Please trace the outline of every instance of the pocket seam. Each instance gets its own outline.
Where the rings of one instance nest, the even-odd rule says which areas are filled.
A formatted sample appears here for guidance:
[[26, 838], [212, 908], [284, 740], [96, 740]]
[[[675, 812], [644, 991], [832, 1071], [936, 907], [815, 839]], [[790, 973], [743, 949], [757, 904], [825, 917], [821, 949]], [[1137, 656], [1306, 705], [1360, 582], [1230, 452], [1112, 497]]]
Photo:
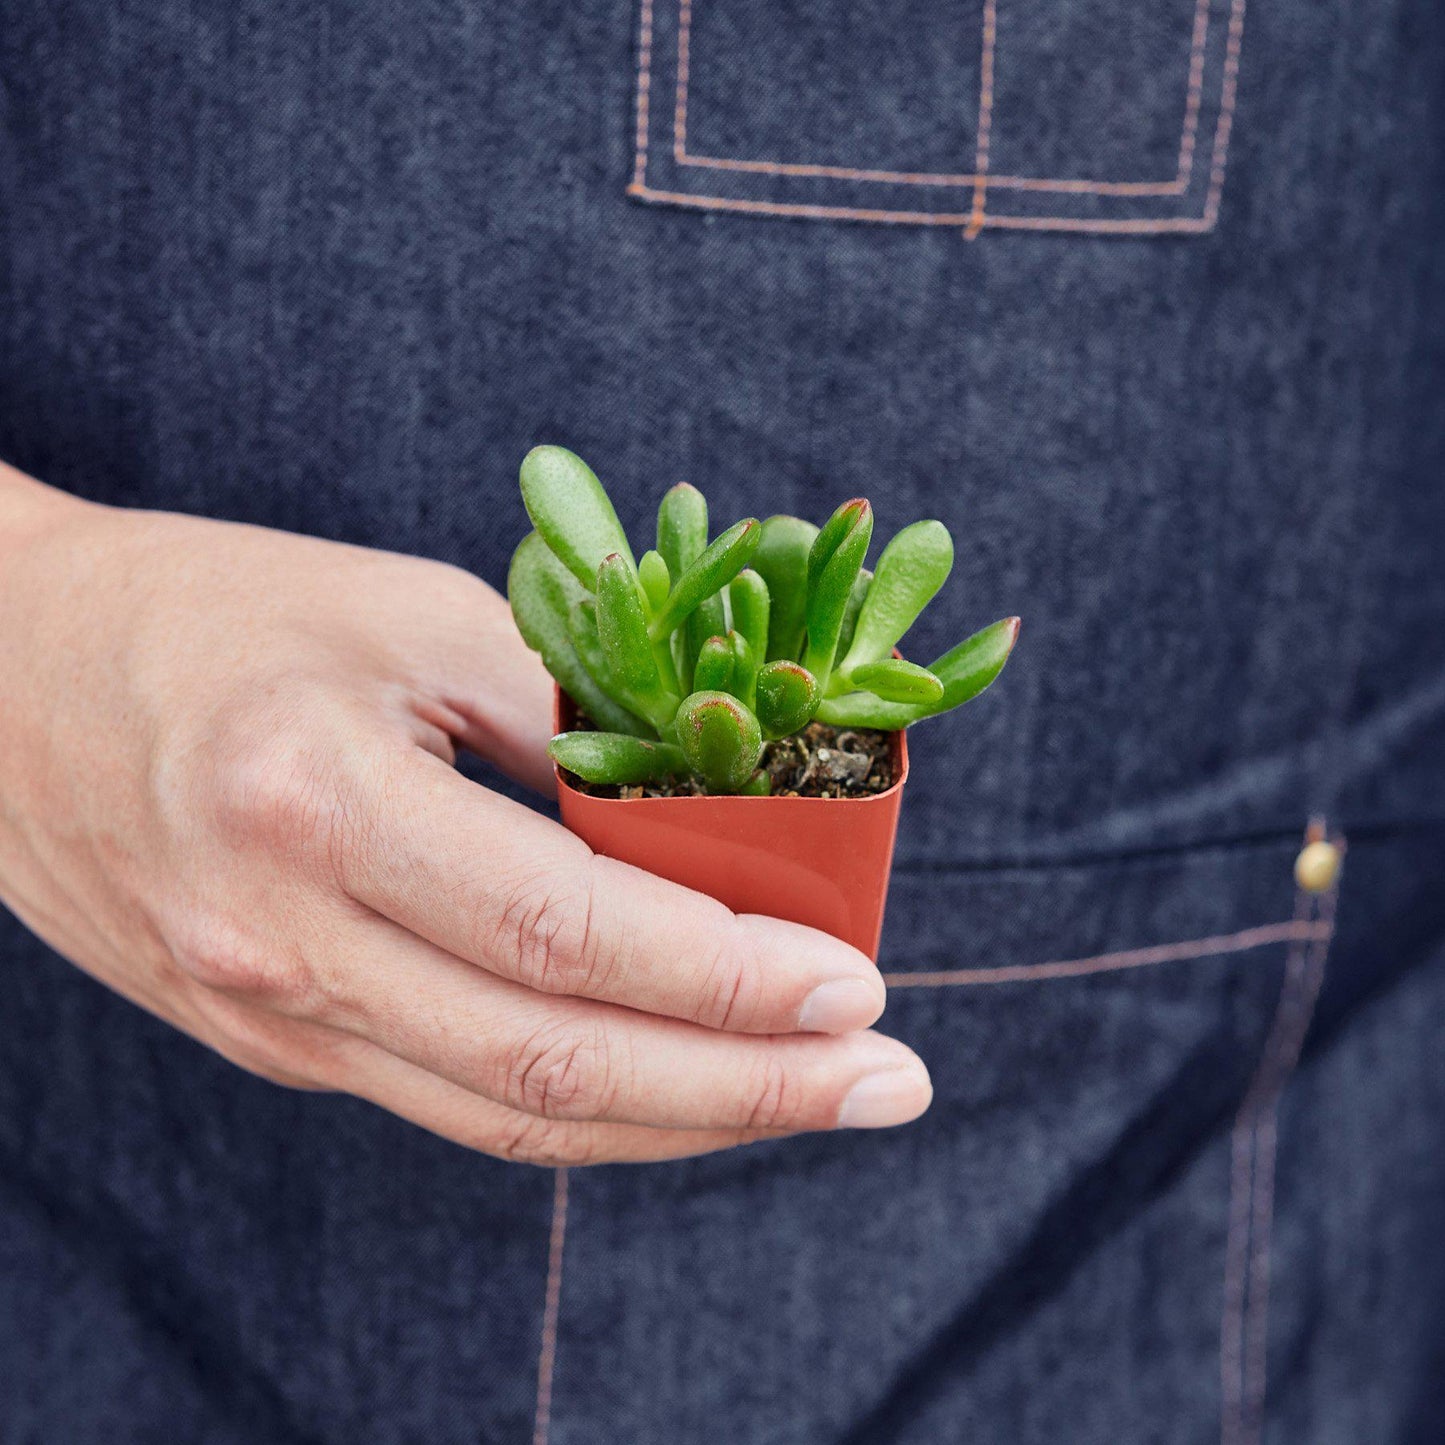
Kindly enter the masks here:
[[775, 201], [737, 196], [710, 195], [657, 187], [649, 182], [655, 0], [641, 0], [634, 167], [627, 193], [645, 201], [699, 209], [806, 219], [830, 219], [897, 224], [953, 226], [972, 239], [986, 228], [1104, 234], [1198, 234], [1212, 230], [1217, 222], [1235, 110], [1246, 0], [1231, 0], [1218, 114], [1202, 213], [1195, 215], [1148, 217], [1103, 217], [1007, 214], [986, 209], [989, 189], [1101, 196], [1179, 196], [1187, 193], [1194, 174], [1211, 0], [1196, 0], [1183, 126], [1175, 178], [1171, 181], [1092, 181], [988, 174], [989, 144], [993, 104], [992, 78], [998, 0], [985, 0], [978, 138], [973, 172], [951, 174], [885, 171], [846, 166], [820, 166], [690, 153], [686, 145], [692, 0], [678, 0], [678, 35], [673, 122], [673, 162], [678, 166], [766, 175], [848, 180], [860, 184], [972, 186], [971, 209], [957, 212]]
[[[1258, 1445], [1262, 1432], [1266, 1394], [1269, 1297], [1279, 1103], [1297, 1067], [1320, 994], [1333, 937], [1340, 879], [1339, 874], [1323, 896], [1297, 891], [1296, 920], [1304, 923], [1313, 915], [1318, 934], [1309, 944], [1298, 938], [1289, 948], [1279, 1000], [1260, 1061], [1236, 1116], [1231, 1136], [1230, 1183], [1220, 1337], [1221, 1445]], [[1346, 846], [1343, 836], [1334, 840], [1343, 859]], [[1326, 836], [1322, 823], [1307, 836]]]
[[1132, 969], [1168, 962], [1232, 954], [1280, 942], [1304, 943], [1317, 942], [1329, 936], [1326, 924], [1297, 917], [1288, 921], [1259, 925], [1233, 933], [1159, 945], [1113, 951], [1082, 958], [1041, 963], [943, 971], [883, 973], [884, 981], [890, 989], [999, 984], [1086, 976], [1097, 973]]
[[551, 1223], [549, 1230], [548, 1260], [544, 1292], [542, 1333], [538, 1364], [532, 1440], [534, 1445], [549, 1445], [552, 1398], [557, 1351], [561, 1295], [568, 1212], [569, 1172], [565, 1166], [554, 1169]]

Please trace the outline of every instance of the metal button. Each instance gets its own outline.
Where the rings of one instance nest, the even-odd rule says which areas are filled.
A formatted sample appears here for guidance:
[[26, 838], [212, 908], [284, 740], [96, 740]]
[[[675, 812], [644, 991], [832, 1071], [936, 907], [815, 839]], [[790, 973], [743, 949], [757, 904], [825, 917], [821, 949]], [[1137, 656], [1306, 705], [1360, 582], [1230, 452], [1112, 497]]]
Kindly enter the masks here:
[[1294, 868], [1295, 879], [1300, 889], [1313, 894], [1324, 893], [1332, 887], [1338, 876], [1341, 863], [1341, 853], [1336, 845], [1326, 840], [1316, 840], [1307, 843], [1297, 856]]

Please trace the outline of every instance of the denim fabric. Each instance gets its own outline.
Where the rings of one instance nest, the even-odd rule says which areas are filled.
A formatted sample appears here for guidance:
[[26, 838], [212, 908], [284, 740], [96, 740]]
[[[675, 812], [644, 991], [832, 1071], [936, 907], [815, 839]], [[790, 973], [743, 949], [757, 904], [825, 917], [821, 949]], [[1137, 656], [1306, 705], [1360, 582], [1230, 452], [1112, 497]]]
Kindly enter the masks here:
[[[939, 1098], [922, 1122], [888, 1135], [805, 1138], [683, 1164], [551, 1174], [469, 1155], [353, 1100], [293, 1095], [245, 1076], [70, 970], [7, 918], [0, 936], [0, 1441], [274, 1442], [1013, 1442], [1406, 1445], [1445, 1433], [1445, 1082], [1438, 1043], [1445, 993], [1445, 10], [1404, 1], [1222, 0], [780, 4], [742, 0], [272, 5], [259, 0], [7, 0], [0, 29], [0, 456], [86, 497], [246, 520], [459, 561], [499, 585], [523, 523], [514, 465], [536, 440], [565, 442], [597, 464], [638, 541], [662, 488], [686, 477], [728, 518], [873, 497], [882, 530], [938, 515], [960, 541], [956, 574], [909, 646], [923, 658], [1004, 612], [1025, 617], [1018, 656], [987, 698], [916, 731], [882, 964], [899, 978], [884, 1022], [929, 1060]], [[1289, 868], [1312, 815], [1350, 842], [1339, 900], [1297, 898]]]

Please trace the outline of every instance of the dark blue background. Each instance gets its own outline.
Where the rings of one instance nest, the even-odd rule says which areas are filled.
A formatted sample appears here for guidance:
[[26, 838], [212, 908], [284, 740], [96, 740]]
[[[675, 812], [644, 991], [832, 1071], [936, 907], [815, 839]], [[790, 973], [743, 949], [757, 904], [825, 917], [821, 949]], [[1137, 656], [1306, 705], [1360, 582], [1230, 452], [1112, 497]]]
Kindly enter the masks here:
[[[499, 585], [523, 523], [514, 468], [535, 441], [567, 443], [595, 464], [640, 543], [659, 493], [680, 478], [705, 488], [721, 520], [872, 496], [883, 536], [923, 514], [943, 518], [959, 540], [958, 568], [909, 647], [924, 659], [1001, 614], [1024, 615], [1021, 647], [997, 690], [917, 733], [883, 962], [895, 971], [1021, 964], [1204, 936], [1289, 917], [1289, 862], [1308, 816], [1322, 811], [1352, 842], [1323, 1006], [1282, 1121], [1268, 1439], [1312, 1444], [1436, 1440], [1445, 1369], [1440, 1023], [1445, 1014], [1445, 245], [1445, 12], [1427, 4], [1258, 0], [1249, 10], [1219, 224], [1202, 236], [1039, 235], [706, 213], [630, 200], [639, 12], [633, 4], [346, 3], [8, 1], [0, 28], [0, 456], [82, 496], [253, 521], [458, 561]], [[1274, 1007], [1283, 949], [1087, 982], [900, 993], [886, 1021], [926, 1054], [940, 1105], [897, 1137], [808, 1140], [715, 1161], [575, 1177], [553, 1437], [564, 1441], [833, 1440], [871, 1419], [876, 1439], [1208, 1440], [1218, 1435], [1218, 1268], [1227, 1130]], [[245, 1077], [78, 976], [7, 920], [0, 943], [0, 1440], [526, 1441], [531, 1431], [552, 1179], [465, 1154], [351, 1101], [288, 1094]], [[757, 25], [803, 26], [804, 7], [698, 4], [693, 138], [743, 146], [793, 140], [802, 159], [972, 165], [978, 90], [974, 5], [928, 35], [922, 7], [903, 6], [891, 37], [850, 4], [793, 85]], [[1032, 16], [1000, 0], [998, 148], [1015, 170], [1170, 174], [1187, 34], [1134, 17], [1141, 0], [1067, 0]], [[680, 1347], [686, 1378], [661, 1379], [659, 1341]], [[721, 178], [730, 195], [766, 195], [772, 180]]]

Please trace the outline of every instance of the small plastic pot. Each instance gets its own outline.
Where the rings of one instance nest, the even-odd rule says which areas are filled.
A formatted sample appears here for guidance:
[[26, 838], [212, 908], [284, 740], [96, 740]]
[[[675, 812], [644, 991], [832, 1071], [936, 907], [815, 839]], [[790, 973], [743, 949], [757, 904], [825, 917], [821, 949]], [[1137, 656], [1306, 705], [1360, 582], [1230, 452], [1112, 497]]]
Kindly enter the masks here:
[[[822, 929], [877, 957], [902, 792], [908, 771], [907, 743], [902, 731], [890, 735], [896, 782], [883, 793], [848, 799], [722, 796], [610, 799], [579, 792], [556, 770], [562, 822], [596, 851], [715, 897], [735, 911], [766, 914]], [[576, 713], [570, 697], [557, 689], [554, 721], [559, 732], [575, 727]]]

